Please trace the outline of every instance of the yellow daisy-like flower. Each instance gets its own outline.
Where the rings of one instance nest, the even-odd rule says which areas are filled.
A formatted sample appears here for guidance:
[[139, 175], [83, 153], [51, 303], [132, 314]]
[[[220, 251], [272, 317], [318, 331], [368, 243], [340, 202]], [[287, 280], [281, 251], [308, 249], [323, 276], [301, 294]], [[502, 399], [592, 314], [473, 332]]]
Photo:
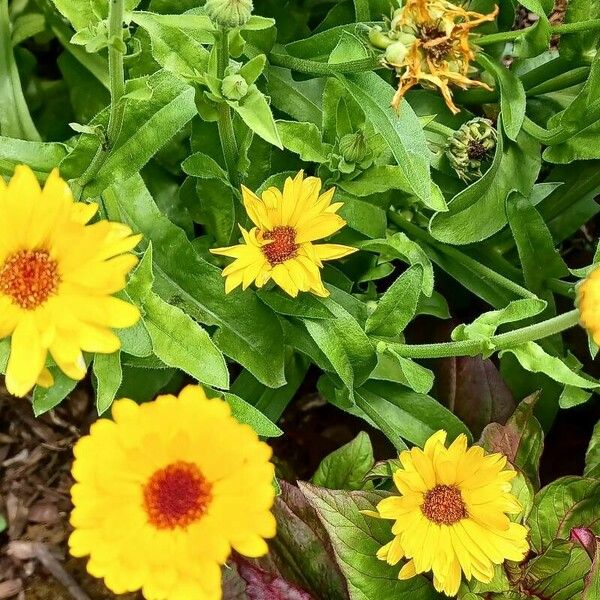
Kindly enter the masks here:
[[275, 496], [270, 446], [260, 441], [251, 427], [241, 424], [232, 417], [229, 405], [220, 399], [208, 399], [200, 386], [187, 386], [178, 396], [160, 395], [155, 401], [140, 405], [128, 399], [117, 401], [113, 406], [114, 421], [100, 419], [92, 427], [89, 435], [80, 439], [74, 448], [75, 460], [72, 470], [76, 483], [72, 489], [73, 510], [70, 522], [75, 529], [69, 540], [70, 552], [77, 557], [90, 556], [87, 568], [92, 575], [104, 579], [106, 585], [116, 594], [141, 590], [146, 600], [219, 600], [221, 596], [221, 568], [233, 549], [246, 556], [257, 557], [268, 553], [265, 539], [275, 536], [276, 522], [270, 510]]
[[240, 285], [245, 289], [254, 282], [260, 289], [271, 279], [292, 297], [296, 297], [300, 291], [309, 291], [324, 298], [329, 295], [321, 280], [320, 269], [323, 265], [323, 261], [341, 258], [355, 252], [356, 248], [335, 244], [316, 244], [312, 242], [332, 235], [347, 224], [337, 213], [344, 203], [331, 203], [336, 189], [331, 189], [321, 194], [321, 179], [314, 177], [305, 178], [302, 171], [293, 179], [289, 178], [285, 181], [283, 192], [273, 186], [267, 189], [260, 198], [247, 188], [242, 186], [244, 205], [249, 216], [255, 226], [249, 232], [240, 227], [245, 243], [231, 247], [212, 249], [212, 253], [237, 259], [223, 270], [223, 276], [227, 278], [225, 286], [227, 294]]
[[581, 324], [589, 333], [597, 345], [600, 345], [600, 268], [596, 268], [590, 275], [577, 286], [577, 304], [579, 311]]
[[391, 44], [387, 47], [384, 63], [399, 73], [399, 86], [391, 105], [398, 110], [401, 100], [408, 90], [417, 84], [439, 88], [449, 109], [456, 115], [459, 111], [452, 99], [451, 85], [466, 89], [470, 87], [479, 87], [490, 90], [489, 86], [483, 82], [469, 78], [471, 68], [470, 63], [475, 57], [475, 52], [469, 38], [472, 29], [487, 21], [493, 21], [498, 13], [498, 7], [491, 13], [486, 15], [467, 10], [446, 0], [408, 0], [395, 16], [389, 34]]
[[523, 510], [511, 491], [511, 481], [516, 475], [515, 471], [507, 467], [507, 458], [500, 454], [486, 455], [482, 447], [477, 446], [467, 447], [467, 438], [462, 434], [446, 449], [446, 431], [439, 431], [428, 439], [423, 450], [416, 447], [400, 454], [401, 468], [394, 473], [394, 482], [401, 495], [388, 497], [377, 505], [378, 517], [395, 521], [391, 531], [396, 537], [378, 551], [378, 558], [394, 565], [404, 558], [408, 559], [400, 571], [399, 578], [404, 579], [432, 570], [435, 589], [451, 596], [457, 595], [463, 571], [468, 580], [474, 578], [485, 583], [490, 582], [494, 574], [494, 566], [507, 560], [522, 561], [528, 551], [527, 528], [508, 519], [507, 513], [516, 514]]
[[48, 352], [63, 372], [72, 379], [81, 380], [87, 371], [82, 352], [111, 353], [120, 349], [120, 340], [110, 329], [131, 327], [140, 317], [137, 307], [111, 296], [125, 287], [127, 275], [137, 262], [137, 258], [128, 252], [139, 242], [141, 236], [133, 235], [130, 228], [122, 224], [103, 221], [88, 225], [97, 210], [97, 205], [74, 202], [70, 189], [55, 170], [51, 173], [42, 191], [32, 170], [26, 166], [18, 166], [7, 186], [0, 176], [0, 338], [11, 336], [11, 350], [6, 373], [6, 384], [9, 392], [20, 397], [26, 395], [36, 383], [48, 387], [53, 383], [51, 374], [45, 367]]

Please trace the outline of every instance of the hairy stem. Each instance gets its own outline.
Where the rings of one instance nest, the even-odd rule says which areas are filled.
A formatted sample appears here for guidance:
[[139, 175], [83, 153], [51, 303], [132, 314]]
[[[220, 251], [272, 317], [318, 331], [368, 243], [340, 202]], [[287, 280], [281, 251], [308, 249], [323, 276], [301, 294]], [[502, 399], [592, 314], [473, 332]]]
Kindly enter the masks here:
[[[237, 187], [239, 183], [238, 166], [238, 147], [234, 129], [231, 109], [227, 103], [224, 101], [218, 105], [218, 129], [223, 151], [226, 166], [230, 182], [233, 186]], [[229, 43], [228, 30], [223, 27], [220, 32], [217, 49], [217, 60], [218, 76], [222, 81], [229, 63]]]
[[124, 105], [123, 98], [125, 91], [124, 54], [122, 49], [123, 41], [124, 0], [111, 0], [109, 11], [109, 37], [108, 60], [111, 101], [110, 99], [109, 118], [105, 141], [99, 147], [89, 166], [75, 184], [76, 195], [80, 197], [86, 185], [94, 179], [107, 159], [110, 152], [116, 144], [121, 132], [124, 116]]
[[579, 311], [575, 309], [571, 311], [544, 321], [515, 330], [493, 336], [486, 340], [470, 340], [441, 343], [411, 345], [384, 341], [380, 342], [380, 350], [389, 348], [402, 357], [419, 359], [464, 356], [475, 356], [490, 350], [490, 345], [497, 351], [516, 346], [528, 342], [544, 339], [573, 327], [579, 323]]

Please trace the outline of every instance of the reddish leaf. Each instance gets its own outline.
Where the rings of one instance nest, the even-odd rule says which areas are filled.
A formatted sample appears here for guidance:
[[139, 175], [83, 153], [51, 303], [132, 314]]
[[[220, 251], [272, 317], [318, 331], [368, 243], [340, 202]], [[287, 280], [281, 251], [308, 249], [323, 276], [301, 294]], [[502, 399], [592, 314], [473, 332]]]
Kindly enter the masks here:
[[436, 380], [435, 396], [459, 417], [469, 428], [475, 437], [479, 436], [486, 425], [493, 422], [504, 424], [515, 408], [515, 403], [511, 393], [495, 365], [491, 360], [478, 357], [454, 357], [438, 361], [435, 370], [437, 375]]
[[237, 566], [238, 574], [246, 583], [246, 588], [245, 592], [248, 600], [315, 600], [311, 595], [290, 583], [277, 575], [268, 572], [262, 569], [240, 556], [236, 556], [234, 559]]
[[489, 452], [499, 452], [507, 456], [508, 460], [522, 471], [530, 480], [536, 489], [539, 489], [539, 463], [543, 447], [544, 434], [540, 424], [532, 412], [539, 394], [536, 393], [524, 399], [518, 406], [514, 413], [505, 425], [494, 423], [487, 426], [482, 433], [480, 442]]

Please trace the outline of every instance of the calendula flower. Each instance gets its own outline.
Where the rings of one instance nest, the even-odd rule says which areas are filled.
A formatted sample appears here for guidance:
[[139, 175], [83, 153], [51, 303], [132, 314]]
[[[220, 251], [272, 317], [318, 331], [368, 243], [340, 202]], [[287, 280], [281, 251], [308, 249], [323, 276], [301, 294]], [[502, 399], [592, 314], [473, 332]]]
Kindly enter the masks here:
[[20, 397], [26, 395], [36, 383], [46, 387], [52, 385], [52, 376], [45, 366], [48, 353], [68, 377], [78, 380], [85, 376], [86, 366], [82, 352], [111, 353], [120, 349], [120, 341], [110, 328], [131, 327], [139, 318], [139, 310], [134, 306], [111, 295], [125, 288], [127, 275], [137, 262], [137, 258], [128, 252], [139, 242], [141, 236], [133, 235], [130, 228], [122, 224], [103, 221], [88, 225], [97, 210], [97, 205], [74, 202], [70, 189], [55, 170], [51, 173], [42, 191], [32, 170], [26, 166], [18, 166], [7, 186], [0, 176], [0, 339], [11, 335], [11, 350], [6, 372], [6, 384], [9, 392]]
[[589, 333], [597, 345], [600, 345], [600, 268], [595, 268], [577, 287], [577, 304], [579, 311], [581, 324]]
[[468, 580], [474, 579], [487, 583], [494, 577], [494, 566], [507, 560], [522, 561], [528, 551], [527, 528], [508, 519], [507, 513], [516, 514], [523, 510], [511, 491], [511, 481], [516, 475], [515, 471], [506, 467], [508, 460], [501, 454], [486, 455], [482, 447], [477, 446], [467, 447], [467, 438], [462, 434], [446, 449], [446, 432], [440, 431], [430, 437], [422, 450], [416, 447], [400, 454], [401, 468], [394, 473], [394, 482], [401, 495], [386, 498], [377, 505], [378, 517], [395, 521], [392, 530], [395, 538], [378, 551], [378, 558], [394, 565], [403, 559], [408, 559], [398, 574], [400, 579], [407, 579], [424, 572], [432, 571], [435, 589], [452, 597], [459, 591], [462, 570]]
[[240, 285], [245, 289], [254, 282], [260, 289], [271, 279], [291, 296], [296, 297], [300, 291], [309, 291], [324, 298], [329, 295], [321, 280], [320, 271], [324, 261], [341, 258], [355, 252], [356, 248], [335, 244], [313, 244], [314, 241], [330, 236], [340, 230], [346, 223], [337, 213], [344, 203], [332, 203], [335, 189], [331, 189], [321, 194], [321, 179], [314, 177], [305, 177], [301, 171], [294, 179], [290, 178], [285, 181], [283, 192], [273, 186], [267, 189], [260, 198], [247, 188], [242, 186], [244, 206], [255, 227], [248, 231], [240, 227], [245, 243], [231, 247], [212, 249], [212, 253], [237, 259], [223, 270], [223, 275], [226, 279], [225, 289], [227, 294]]
[[476, 87], [491, 89], [486, 83], [468, 77], [472, 73], [471, 62], [475, 57], [475, 50], [469, 38], [472, 29], [487, 21], [493, 21], [498, 13], [498, 7], [491, 13], [486, 15], [465, 9], [446, 0], [407, 0], [403, 7], [395, 11], [393, 19], [389, 24], [389, 31], [384, 33], [380, 28], [371, 31], [370, 38], [372, 44], [385, 50], [383, 62], [387, 66], [396, 70], [399, 76], [399, 86], [392, 102], [393, 108], [398, 109], [402, 98], [408, 90], [417, 84], [439, 88], [449, 109], [454, 113], [460, 112], [453, 101], [450, 86], [457, 86], [461, 88]]
[[219, 399], [208, 399], [200, 386], [187, 386], [178, 396], [164, 395], [141, 406], [126, 398], [113, 404], [113, 420], [101, 419], [91, 426], [90, 434], [80, 439], [74, 449], [75, 459], [72, 470], [76, 482], [71, 491], [74, 508], [70, 519], [74, 530], [68, 541], [71, 553], [78, 557], [90, 556], [86, 569], [93, 575], [104, 579], [106, 585], [116, 594], [141, 590], [147, 600], [219, 600], [221, 596], [221, 568], [233, 549], [244, 556], [257, 557], [266, 554], [268, 549], [265, 539], [275, 536], [276, 522], [270, 510], [276, 496], [273, 485], [274, 467], [270, 461], [271, 450], [248, 425], [241, 424], [232, 417], [228, 403]]

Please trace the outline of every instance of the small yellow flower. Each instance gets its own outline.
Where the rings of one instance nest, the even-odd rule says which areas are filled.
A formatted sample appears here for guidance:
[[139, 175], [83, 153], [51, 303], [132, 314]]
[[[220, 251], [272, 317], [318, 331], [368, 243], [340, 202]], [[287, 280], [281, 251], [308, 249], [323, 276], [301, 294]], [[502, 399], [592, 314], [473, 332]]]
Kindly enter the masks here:
[[577, 286], [577, 304], [579, 311], [581, 324], [589, 333], [597, 345], [600, 345], [600, 268], [596, 268], [590, 275]]
[[219, 399], [208, 399], [201, 387], [195, 385], [184, 388], [179, 396], [165, 395], [141, 406], [128, 399], [118, 400], [113, 407], [114, 421], [100, 419], [92, 427], [89, 435], [80, 439], [74, 448], [75, 460], [72, 470], [76, 483], [72, 489], [73, 510], [71, 520], [74, 530], [69, 540], [70, 552], [77, 557], [90, 556], [87, 568], [92, 575], [104, 579], [106, 585], [116, 594], [141, 590], [147, 600], [219, 600], [221, 596], [221, 568], [233, 549], [243, 555], [257, 557], [268, 553], [265, 539], [275, 536], [276, 522], [270, 510], [275, 496], [270, 446], [260, 441], [251, 428], [236, 421], [231, 415], [229, 404]]
[[85, 376], [86, 365], [81, 352], [112, 353], [120, 348], [120, 340], [110, 329], [131, 327], [140, 317], [138, 308], [111, 295], [125, 288], [127, 275], [137, 262], [137, 258], [128, 252], [141, 240], [125, 225], [103, 221], [87, 225], [97, 210], [97, 205], [74, 202], [70, 189], [55, 169], [50, 175], [42, 191], [32, 170], [26, 166], [18, 166], [7, 186], [0, 176], [0, 338], [11, 336], [11, 350], [6, 373], [6, 384], [9, 392], [20, 397], [26, 395], [36, 383], [48, 387], [53, 383], [51, 374], [45, 367], [48, 351], [61, 370], [72, 379], [79, 380]]
[[451, 84], [464, 89], [475, 86], [490, 90], [489, 86], [483, 82], [470, 79], [471, 62], [475, 57], [474, 47], [468, 38], [472, 29], [487, 21], [493, 21], [498, 13], [498, 7], [491, 13], [486, 15], [467, 10], [446, 0], [409, 0], [396, 13], [390, 27], [385, 44], [386, 48], [384, 63], [399, 73], [399, 86], [392, 103], [393, 108], [398, 109], [402, 98], [410, 88], [419, 83], [427, 87], [435, 87], [439, 88], [449, 109], [456, 115], [459, 111], [452, 99]]
[[271, 279], [292, 297], [296, 297], [300, 291], [308, 291], [325, 298], [330, 294], [323, 285], [319, 270], [323, 265], [323, 261], [341, 258], [355, 252], [356, 248], [335, 244], [312, 244], [317, 240], [330, 236], [347, 224], [337, 213], [343, 203], [331, 203], [335, 192], [333, 188], [320, 195], [321, 179], [314, 177], [305, 177], [301, 171], [294, 179], [288, 178], [285, 183], [283, 192], [274, 187], [267, 189], [260, 198], [247, 188], [242, 186], [244, 206], [255, 227], [248, 231], [240, 227], [245, 243], [231, 247], [212, 249], [212, 253], [237, 259], [223, 270], [223, 275], [226, 279], [225, 289], [227, 294], [240, 285], [245, 289], [254, 282], [260, 289]]
[[401, 468], [394, 473], [394, 482], [401, 495], [388, 497], [377, 505], [378, 517], [395, 521], [392, 530], [395, 538], [378, 551], [378, 558], [394, 565], [404, 558], [408, 559], [400, 571], [399, 578], [404, 579], [432, 570], [435, 589], [449, 596], [455, 596], [460, 586], [462, 570], [469, 581], [473, 578], [482, 582], [490, 582], [494, 574], [494, 564], [502, 564], [505, 560], [522, 561], [528, 551], [527, 528], [508, 519], [507, 513], [516, 514], [523, 510], [511, 491], [511, 480], [517, 475], [513, 469], [505, 469], [508, 460], [501, 454], [486, 455], [479, 445], [467, 449], [467, 438], [462, 434], [446, 449], [446, 432], [440, 431], [430, 437], [422, 450], [416, 447], [400, 454]]

